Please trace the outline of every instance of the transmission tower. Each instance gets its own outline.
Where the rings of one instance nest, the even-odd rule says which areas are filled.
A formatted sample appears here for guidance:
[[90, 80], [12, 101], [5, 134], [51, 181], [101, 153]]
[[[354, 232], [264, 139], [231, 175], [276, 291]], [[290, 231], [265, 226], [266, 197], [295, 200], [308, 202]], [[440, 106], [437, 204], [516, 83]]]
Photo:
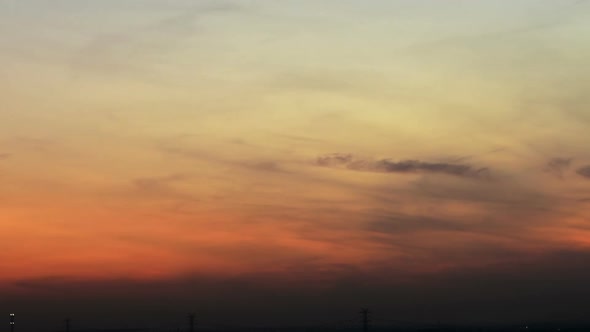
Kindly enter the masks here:
[[363, 332], [368, 332], [369, 328], [369, 309], [365, 308], [362, 308], [360, 313], [361, 315], [363, 330]]
[[15, 324], [15, 315], [16, 314], [12, 313], [10, 315], [10, 331], [13, 332], [14, 332]]
[[195, 316], [194, 312], [188, 315], [189, 323], [189, 332], [194, 332]]

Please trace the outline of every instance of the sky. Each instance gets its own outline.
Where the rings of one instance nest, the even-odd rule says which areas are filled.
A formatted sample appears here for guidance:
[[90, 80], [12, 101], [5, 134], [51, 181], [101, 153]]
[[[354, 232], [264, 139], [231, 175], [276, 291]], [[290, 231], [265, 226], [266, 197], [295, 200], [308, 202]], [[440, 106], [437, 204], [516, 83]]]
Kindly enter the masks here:
[[80, 326], [167, 326], [184, 324], [186, 312], [198, 312], [202, 324], [326, 324], [354, 320], [361, 305], [373, 309], [377, 322], [584, 320], [588, 317], [590, 238], [590, 65], [590, 0], [571, 0], [444, 0], [227, 0], [0, 0], [0, 226], [4, 232], [0, 253], [0, 312], [16, 311], [24, 329], [57, 328], [68, 315]]

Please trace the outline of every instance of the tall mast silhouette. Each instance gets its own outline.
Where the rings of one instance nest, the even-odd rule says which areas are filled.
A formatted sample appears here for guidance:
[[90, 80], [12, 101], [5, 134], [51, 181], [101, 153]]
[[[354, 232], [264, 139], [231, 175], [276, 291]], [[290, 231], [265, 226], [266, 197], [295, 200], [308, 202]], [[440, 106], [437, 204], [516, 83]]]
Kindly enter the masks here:
[[362, 318], [363, 332], [368, 332], [369, 328], [369, 309], [365, 308], [362, 308], [360, 314], [361, 312]]
[[15, 315], [16, 314], [12, 313], [10, 315], [10, 331], [13, 332], [14, 332], [15, 326]]
[[188, 315], [189, 321], [189, 332], [194, 332], [195, 315], [196, 314], [192, 313]]

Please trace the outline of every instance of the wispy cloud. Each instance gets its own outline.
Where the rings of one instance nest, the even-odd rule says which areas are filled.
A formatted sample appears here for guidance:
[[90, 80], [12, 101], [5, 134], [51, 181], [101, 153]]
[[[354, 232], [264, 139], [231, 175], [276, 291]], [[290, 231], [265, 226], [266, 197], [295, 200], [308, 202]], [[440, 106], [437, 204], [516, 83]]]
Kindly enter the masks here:
[[191, 200], [195, 199], [191, 195], [184, 193], [178, 189], [174, 188], [174, 184], [185, 181], [189, 178], [186, 175], [178, 174], [169, 175], [160, 177], [145, 177], [134, 179], [132, 182], [135, 192], [143, 197], [162, 198], [166, 199], [183, 200], [187, 199]]
[[238, 12], [244, 8], [240, 5], [228, 2], [222, 2], [202, 5], [182, 7], [173, 15], [159, 19], [145, 25], [122, 27], [113, 32], [97, 35], [90, 39], [74, 56], [70, 66], [77, 71], [97, 70], [108, 73], [130, 73], [153, 80], [155, 72], [146, 64], [163, 55], [169, 54], [174, 50], [178, 48], [191, 37], [200, 31], [198, 24], [200, 19], [208, 15]]
[[430, 173], [451, 175], [460, 177], [473, 178], [488, 179], [491, 177], [489, 168], [477, 168], [467, 164], [457, 163], [435, 162], [431, 162], [416, 160], [405, 160], [395, 161], [391, 159], [380, 159], [376, 160], [364, 159], [359, 159], [350, 154], [335, 153], [317, 157], [316, 165], [327, 167], [343, 167], [350, 170], [371, 172], [388, 173]]
[[[197, 149], [173, 147], [166, 146], [159, 148], [160, 151], [171, 156], [177, 156], [198, 161], [210, 163], [227, 166], [231, 166], [248, 170], [260, 172], [281, 173], [285, 174], [290, 172], [286, 171], [281, 165], [280, 162], [273, 160], [251, 160], [245, 161], [232, 159], [228, 157], [219, 156], [214, 153], [202, 151]], [[230, 143], [241, 145], [248, 145], [245, 141], [242, 140], [236, 141], [235, 140]]]
[[[588, 3], [583, 0], [581, 1], [564, 1], [557, 6], [553, 6], [545, 8], [541, 5], [536, 8], [539, 14], [535, 15], [535, 20], [515, 20], [507, 24], [485, 31], [464, 31], [459, 35], [455, 35], [418, 45], [409, 49], [413, 52], [418, 51], [428, 51], [428, 53], [442, 49], [449, 49], [459, 47], [466, 45], [495, 45], [495, 42], [506, 42], [506, 40], [526, 36], [536, 33], [561, 27], [569, 23], [580, 14], [579, 7]], [[527, 13], [531, 10], [524, 2], [524, 7], [514, 6], [515, 12]], [[523, 9], [527, 9], [529, 11], [524, 12]]]
[[565, 171], [569, 168], [571, 164], [573, 159], [571, 158], [561, 158], [557, 157], [549, 160], [546, 165], [545, 169], [547, 172], [552, 174], [561, 178], [563, 177]]
[[588, 179], [590, 179], [590, 165], [589, 165], [582, 167], [577, 170], [577, 172], [579, 175]]
[[389, 234], [393, 234], [408, 233], [424, 231], [472, 231], [473, 229], [457, 220], [449, 220], [442, 218], [436, 218], [425, 216], [417, 216], [397, 214], [379, 220], [368, 223], [367, 229], [370, 231]]
[[266, 172], [271, 172], [282, 173], [286, 172], [286, 171], [282, 169], [280, 165], [276, 162], [272, 161], [261, 161], [263, 162], [258, 162], [250, 164], [250, 163], [246, 164], [245, 167], [255, 170]]

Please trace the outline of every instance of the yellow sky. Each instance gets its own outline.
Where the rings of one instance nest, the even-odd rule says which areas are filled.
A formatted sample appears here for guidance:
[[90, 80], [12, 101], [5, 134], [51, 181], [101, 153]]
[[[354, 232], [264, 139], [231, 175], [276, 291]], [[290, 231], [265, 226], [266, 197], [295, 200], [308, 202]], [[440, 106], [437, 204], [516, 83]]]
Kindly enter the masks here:
[[97, 279], [119, 278], [168, 278], [185, 274], [230, 275], [258, 272], [285, 275], [295, 270], [342, 273], [341, 265], [370, 270], [377, 268], [421, 272], [510, 261], [520, 254], [535, 254], [567, 248], [585, 248], [589, 243], [588, 227], [590, 190], [589, 105], [590, 4], [586, 1], [244, 1], [225, 2], [189, 1], [15, 1], [0, 0], [0, 210], [0, 223], [7, 234], [0, 256], [1, 282], [52, 276]]

